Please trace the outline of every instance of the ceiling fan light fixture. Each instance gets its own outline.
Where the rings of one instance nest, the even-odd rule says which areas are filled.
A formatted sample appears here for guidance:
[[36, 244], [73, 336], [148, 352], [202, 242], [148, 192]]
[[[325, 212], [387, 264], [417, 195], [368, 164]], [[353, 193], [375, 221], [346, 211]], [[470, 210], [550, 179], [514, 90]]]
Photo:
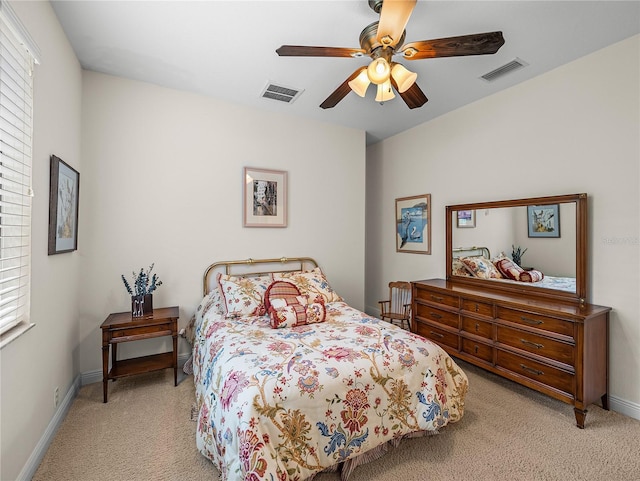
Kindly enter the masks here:
[[349, 88], [361, 97], [365, 97], [367, 89], [371, 82], [370, 81], [367, 73], [367, 69], [363, 69], [356, 78], [348, 82]]
[[408, 70], [402, 65], [398, 63], [393, 63], [391, 70], [391, 75], [395, 81], [399, 92], [403, 93], [409, 89], [415, 82], [417, 78], [417, 74]]
[[377, 93], [375, 101], [381, 103], [395, 98], [391, 84], [392, 83], [388, 80], [383, 83], [378, 85], [377, 89]]
[[370, 63], [367, 69], [367, 74], [370, 81], [375, 84], [379, 85], [384, 83], [388, 81], [390, 77], [391, 69], [389, 63], [386, 59], [382, 57], [378, 57]]

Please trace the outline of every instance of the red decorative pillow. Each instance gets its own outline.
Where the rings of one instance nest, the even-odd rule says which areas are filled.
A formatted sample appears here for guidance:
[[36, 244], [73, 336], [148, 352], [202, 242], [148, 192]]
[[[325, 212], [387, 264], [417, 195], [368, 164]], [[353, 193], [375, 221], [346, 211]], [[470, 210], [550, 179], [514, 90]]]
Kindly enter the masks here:
[[536, 282], [540, 281], [544, 278], [544, 274], [540, 271], [536, 270], [530, 270], [528, 271], [524, 271], [520, 273], [519, 280], [523, 282]]
[[520, 277], [521, 273], [525, 271], [519, 266], [509, 259], [505, 257], [497, 260], [495, 264], [497, 268], [504, 277], [516, 281], [521, 280]]
[[291, 282], [277, 280], [279, 281], [273, 281], [267, 288], [264, 297], [264, 302], [267, 313], [270, 311], [272, 299], [284, 299], [295, 298], [301, 294], [296, 285]]
[[271, 299], [271, 306], [269, 311], [271, 328], [275, 328], [296, 327], [309, 324], [324, 322], [326, 318], [326, 312], [324, 300], [321, 296], [317, 296], [312, 302], [307, 296], [298, 296], [294, 298], [275, 298]]

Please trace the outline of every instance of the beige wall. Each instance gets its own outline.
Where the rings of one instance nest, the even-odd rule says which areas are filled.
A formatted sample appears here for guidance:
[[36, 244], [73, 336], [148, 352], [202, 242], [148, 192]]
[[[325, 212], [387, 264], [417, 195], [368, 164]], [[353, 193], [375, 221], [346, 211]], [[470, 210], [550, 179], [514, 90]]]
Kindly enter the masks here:
[[[610, 326], [610, 388], [619, 405], [628, 402], [631, 409], [640, 410], [640, 301], [639, 256], [640, 234], [640, 77], [640, 35], [631, 38], [374, 145], [367, 149], [367, 250], [366, 302], [368, 312], [376, 313], [378, 299], [385, 299], [387, 281], [399, 279], [421, 279], [445, 276], [445, 206], [451, 204], [583, 192], [589, 193], [589, 234], [590, 302], [613, 307]], [[395, 253], [394, 219], [394, 198], [423, 194], [432, 194], [432, 256]]]
[[[80, 369], [84, 373], [101, 369], [100, 324], [110, 312], [130, 309], [130, 299], [119, 276], [152, 264], [164, 283], [154, 295], [154, 305], [180, 305], [180, 327], [186, 324], [200, 300], [202, 272], [212, 261], [266, 257], [311, 256], [318, 261], [335, 289], [356, 307], [364, 307], [365, 132], [248, 109], [201, 96], [91, 72], [83, 72], [83, 137], [82, 207], [92, 215], [81, 224], [82, 257]], [[242, 180], [244, 166], [288, 171], [289, 191], [288, 228], [242, 228]], [[153, 341], [120, 345], [122, 357], [154, 351], [163, 342]], [[187, 354], [189, 347], [181, 339], [180, 351]]]
[[[33, 186], [34, 192], [32, 216], [32, 275], [31, 318], [36, 326], [0, 351], [1, 378], [0, 401], [1, 448], [0, 453], [0, 480], [15, 480], [55, 414], [53, 391], [55, 386], [60, 387], [60, 400], [66, 394], [79, 370], [79, 357], [78, 290], [80, 253], [76, 252], [51, 256], [47, 255], [49, 192], [49, 156], [54, 153], [80, 172], [80, 202], [83, 203], [83, 164], [80, 153], [81, 75], [80, 66], [48, 2], [12, 2], [11, 6], [41, 50], [41, 65], [36, 66], [34, 80]], [[86, 222], [90, 218], [81, 204], [80, 223]]]

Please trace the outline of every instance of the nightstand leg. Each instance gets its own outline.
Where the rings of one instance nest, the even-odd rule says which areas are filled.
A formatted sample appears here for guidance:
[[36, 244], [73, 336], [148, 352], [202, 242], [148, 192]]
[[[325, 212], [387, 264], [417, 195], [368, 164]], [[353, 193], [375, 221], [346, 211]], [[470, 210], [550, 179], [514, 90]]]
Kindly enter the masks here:
[[173, 355], [174, 375], [174, 386], [177, 386], [177, 370], [178, 372], [177, 365], [178, 367], [177, 358], [177, 335], [173, 335]]
[[108, 380], [108, 371], [109, 365], [108, 367], [109, 355], [108, 357], [109, 349], [109, 345], [102, 345], [102, 350], [103, 372], [103, 402], [107, 404]]

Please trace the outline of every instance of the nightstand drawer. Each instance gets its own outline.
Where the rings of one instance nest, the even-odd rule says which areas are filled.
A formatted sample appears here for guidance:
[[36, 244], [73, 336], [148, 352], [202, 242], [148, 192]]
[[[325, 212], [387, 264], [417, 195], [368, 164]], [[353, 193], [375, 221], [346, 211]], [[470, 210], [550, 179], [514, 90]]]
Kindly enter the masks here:
[[117, 342], [126, 338], [130, 340], [139, 339], [143, 339], [162, 336], [171, 335], [173, 334], [172, 327], [172, 322], [150, 326], [143, 326], [135, 328], [119, 329], [112, 330], [112, 342]]

